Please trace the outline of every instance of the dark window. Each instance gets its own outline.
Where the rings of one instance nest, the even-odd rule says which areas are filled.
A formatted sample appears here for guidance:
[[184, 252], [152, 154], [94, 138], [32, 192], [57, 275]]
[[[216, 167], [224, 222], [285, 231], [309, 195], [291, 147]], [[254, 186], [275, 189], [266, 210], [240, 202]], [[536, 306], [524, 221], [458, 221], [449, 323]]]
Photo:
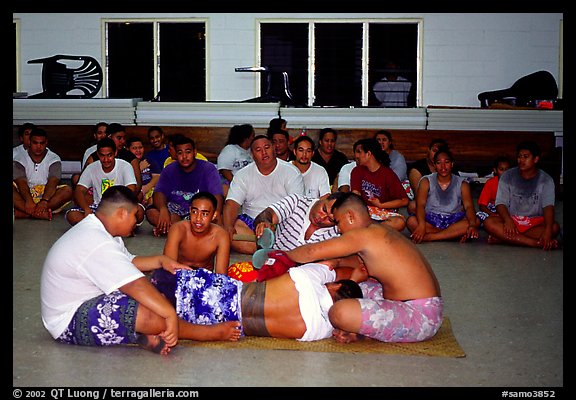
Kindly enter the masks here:
[[160, 23], [160, 101], [205, 101], [206, 97], [205, 79], [206, 75], [205, 66], [205, 35], [203, 23]]
[[[381, 106], [373, 92], [373, 85], [385, 76], [390, 62], [396, 64], [396, 71], [411, 83], [407, 106], [416, 107], [418, 36], [418, 24], [414, 22], [402, 22], [394, 23], [376, 22], [367, 24], [354, 22], [346, 23], [312, 23], [314, 38], [309, 38], [308, 31], [309, 23], [272, 23], [263, 22], [260, 26], [261, 34], [261, 66], [271, 66], [287, 71], [291, 78], [290, 83], [292, 94], [299, 104], [318, 106]], [[308, 65], [311, 54], [314, 58], [314, 70], [309, 72]], [[368, 27], [368, 44], [363, 41], [365, 27]], [[362, 59], [363, 49], [368, 45], [367, 60]], [[314, 87], [309, 88], [309, 74], [315, 74], [311, 77]], [[313, 44], [312, 55], [309, 51], [309, 45]], [[314, 98], [310, 99], [308, 93], [313, 92]], [[366, 73], [368, 77], [367, 82], [362, 79]], [[368, 97], [363, 99], [364, 92], [368, 92]], [[267, 86], [263, 82], [262, 91]]]
[[361, 106], [362, 84], [362, 24], [318, 23], [315, 26], [315, 94], [315, 106]]
[[[108, 98], [141, 98], [146, 101], [156, 98], [161, 101], [206, 101], [206, 84], [205, 23], [165, 22], [128, 22], [113, 23], [109, 22], [107, 26], [108, 42]], [[155, 40], [158, 40], [159, 60], [157, 66], [155, 62], [154, 48]], [[154, 24], [158, 24], [158, 39], [154, 36]], [[158, 82], [155, 81], [155, 68], [158, 72]]]
[[108, 23], [108, 98], [142, 98], [150, 101], [154, 96], [154, 78], [153, 27], [152, 23]]
[[[272, 23], [261, 25], [261, 66], [266, 66], [273, 72], [287, 72], [290, 86], [290, 90], [296, 104], [302, 105], [306, 105], [308, 101], [308, 23], [302, 23], [280, 24]], [[265, 91], [267, 86], [266, 77], [262, 76], [261, 85], [262, 91]], [[278, 82], [270, 83], [275, 86], [271, 90], [278, 90]], [[272, 78], [278, 79], [278, 73], [273, 73]]]
[[408, 99], [408, 107], [416, 107], [416, 101], [417, 61], [416, 59], [417, 47], [417, 40], [418, 30], [416, 24], [371, 23], [369, 27], [369, 57], [370, 61], [369, 76], [369, 97], [368, 106], [378, 105], [379, 101], [375, 97], [372, 88], [376, 82], [384, 77], [387, 72], [387, 63], [392, 62], [397, 66], [398, 75], [402, 76], [412, 83]]

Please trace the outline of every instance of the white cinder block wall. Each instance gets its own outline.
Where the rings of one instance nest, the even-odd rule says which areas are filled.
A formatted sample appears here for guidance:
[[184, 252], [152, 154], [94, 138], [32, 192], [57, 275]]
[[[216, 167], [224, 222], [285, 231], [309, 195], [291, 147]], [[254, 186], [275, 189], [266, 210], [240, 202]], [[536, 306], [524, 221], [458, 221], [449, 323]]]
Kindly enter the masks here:
[[33, 94], [41, 91], [41, 66], [27, 64], [28, 60], [59, 54], [92, 55], [102, 62], [104, 48], [101, 18], [195, 18], [206, 21], [207, 32], [208, 80], [207, 101], [238, 101], [257, 96], [257, 74], [234, 73], [236, 67], [257, 65], [256, 30], [258, 18], [344, 19], [419, 18], [423, 21], [422, 45], [422, 106], [436, 105], [447, 106], [480, 106], [476, 96], [483, 91], [507, 88], [521, 77], [539, 70], [547, 70], [554, 75], [559, 85], [560, 33], [562, 13], [442, 13], [404, 13], [338, 14], [266, 13], [244, 14], [229, 13], [177, 14], [162, 13], [158, 14], [76, 13], [13, 13], [13, 19], [18, 21], [20, 28], [18, 45], [20, 61], [19, 91]]

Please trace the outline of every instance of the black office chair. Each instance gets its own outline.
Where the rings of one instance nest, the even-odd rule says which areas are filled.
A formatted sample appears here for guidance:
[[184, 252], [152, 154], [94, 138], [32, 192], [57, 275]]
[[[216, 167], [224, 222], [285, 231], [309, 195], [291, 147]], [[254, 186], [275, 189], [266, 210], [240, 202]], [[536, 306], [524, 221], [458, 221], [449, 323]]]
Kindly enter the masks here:
[[[43, 92], [28, 96], [28, 98], [91, 98], [95, 96], [101, 88], [103, 80], [103, 74], [101, 66], [95, 58], [88, 56], [54, 55], [55, 56], [45, 58], [30, 60], [27, 64], [43, 64], [42, 75], [42, 82]], [[76, 68], [70, 68], [59, 60], [82, 61], [82, 64]], [[82, 94], [68, 94], [74, 90], [82, 92]]]
[[261, 103], [272, 102], [279, 102], [283, 105], [297, 105], [291, 93], [288, 73], [284, 71], [276, 71], [272, 70], [268, 67], [264, 66], [265, 67], [243, 67], [235, 68], [235, 72], [256, 72], [265, 74], [266, 83], [264, 93], [264, 95], [246, 100], [243, 102], [257, 102]]

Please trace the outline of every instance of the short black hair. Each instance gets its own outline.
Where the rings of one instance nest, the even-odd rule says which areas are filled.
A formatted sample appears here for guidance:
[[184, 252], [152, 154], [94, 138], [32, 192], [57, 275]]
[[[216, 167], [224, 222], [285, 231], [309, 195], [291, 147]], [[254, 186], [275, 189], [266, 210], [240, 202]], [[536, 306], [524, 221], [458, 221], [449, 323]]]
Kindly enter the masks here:
[[152, 126], [148, 128], [147, 135], [149, 136], [151, 132], [156, 131], [157, 131], [162, 135], [164, 135], [164, 133], [161, 127], [157, 126]]
[[230, 129], [227, 142], [226, 144], [236, 144], [238, 145], [251, 136], [254, 131], [253, 125], [249, 124], [238, 124], [240, 125], [235, 125]]
[[300, 142], [305, 141], [309, 142], [311, 144], [313, 151], [315, 147], [315, 144], [313, 140], [308, 136], [304, 136], [304, 135], [302, 136], [298, 136], [296, 140], [293, 142], [293, 146], [295, 150], [298, 146]]
[[183, 135], [173, 136], [171, 142], [175, 150], [178, 145], [191, 144], [194, 149], [196, 148], [195, 143], [193, 139], [187, 136]]
[[454, 162], [454, 158], [453, 154], [449, 148], [448, 146], [440, 146], [437, 151], [434, 155], [434, 162], [436, 162], [440, 154], [446, 154], [449, 158], [451, 162]]
[[267, 133], [268, 138], [271, 140], [272, 140], [274, 135], [276, 134], [280, 134], [284, 136], [288, 141], [289, 139], [289, 132], [285, 130], [279, 129], [278, 129], [271, 131], [269, 130]]
[[191, 201], [190, 206], [193, 202], [198, 199], [204, 199], [209, 200], [212, 204], [215, 210], [217, 209], [217, 200], [215, 196], [211, 193], [206, 191], [200, 191], [193, 195], [192, 199], [191, 197]]
[[25, 131], [34, 129], [36, 126], [36, 125], [30, 122], [27, 122], [20, 126], [18, 130], [18, 136], [22, 137], [23, 136]]
[[390, 165], [390, 159], [388, 154], [382, 148], [377, 139], [373, 138], [365, 138], [357, 140], [353, 146], [354, 153], [358, 146], [362, 147], [362, 150], [367, 153], [368, 152], [372, 153], [372, 154], [378, 162], [384, 166], [389, 167]]
[[332, 214], [337, 209], [348, 204], [354, 204], [363, 205], [367, 212], [367, 204], [365, 200], [359, 195], [353, 192], [340, 192], [343, 194], [338, 196], [338, 197], [332, 206], [331, 210]]
[[126, 131], [123, 125], [119, 123], [110, 123], [108, 126], [106, 131], [108, 136], [111, 136], [118, 132], [124, 132]]
[[250, 144], [250, 148], [252, 151], [252, 147], [255, 142], [256, 141], [261, 139], [265, 139], [269, 141], [270, 141], [270, 138], [268, 136], [260, 134], [254, 137]]
[[47, 138], [47, 133], [44, 129], [37, 127], [33, 127], [30, 133], [30, 138], [32, 138], [34, 136], [44, 137]]
[[517, 155], [521, 150], [528, 150], [534, 157], [538, 157], [541, 155], [541, 151], [540, 147], [535, 141], [531, 140], [527, 140], [519, 143], [516, 147], [516, 151]]
[[97, 144], [97, 151], [101, 149], [101, 148], [108, 147], [112, 148], [115, 153], [116, 151], [116, 145], [114, 141], [114, 140], [109, 137], [104, 137], [106, 138], [102, 138]]
[[134, 142], [139, 142], [143, 144], [144, 144], [144, 142], [140, 137], [136, 136], [132, 136], [126, 140], [126, 147], [130, 147]]
[[338, 300], [342, 299], [355, 298], [363, 298], [363, 293], [361, 288], [358, 283], [352, 280], [348, 279], [342, 279], [335, 282], [341, 284], [340, 288], [336, 292], [336, 296]]
[[337, 140], [338, 134], [336, 130], [332, 128], [324, 128], [319, 131], [319, 141], [322, 140], [327, 133], [333, 133], [334, 135], [335, 140]]
[[130, 205], [134, 207], [138, 204], [138, 200], [134, 192], [127, 187], [123, 185], [114, 185], [107, 188], [103, 193], [97, 209], [106, 213], [106, 209], [110, 206], [115, 206], [115, 208], [121, 207], [126, 205]]

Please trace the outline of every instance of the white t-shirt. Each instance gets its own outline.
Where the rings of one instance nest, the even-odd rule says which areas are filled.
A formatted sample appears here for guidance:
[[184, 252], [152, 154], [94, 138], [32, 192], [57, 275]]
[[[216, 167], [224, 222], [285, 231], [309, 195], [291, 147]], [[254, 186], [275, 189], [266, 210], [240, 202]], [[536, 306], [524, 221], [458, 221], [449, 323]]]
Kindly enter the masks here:
[[100, 159], [86, 166], [79, 179], [78, 184], [88, 188], [93, 187], [93, 194], [94, 204], [98, 204], [101, 200], [102, 194], [108, 187], [116, 185], [126, 185], [136, 184], [136, 179], [134, 174], [134, 170], [131, 164], [124, 160], [116, 158], [114, 167], [110, 172], [106, 173], [103, 171]]
[[218, 156], [217, 161], [217, 168], [219, 171], [223, 169], [230, 170], [234, 176], [237, 171], [249, 164], [253, 162], [253, 159], [250, 150], [245, 149], [240, 146], [236, 144], [228, 144], [223, 148]]
[[241, 212], [247, 214], [253, 219], [262, 211], [271, 204], [276, 202], [288, 195], [295, 193], [304, 195], [304, 183], [302, 175], [298, 169], [289, 162], [277, 159], [277, 166], [270, 174], [264, 175], [259, 171], [255, 162], [248, 165], [237, 172], [230, 184], [230, 188], [228, 192], [226, 200], [232, 200], [241, 206]]
[[408, 107], [408, 97], [412, 84], [405, 77], [398, 76], [396, 80], [394, 81], [384, 78], [373, 86], [374, 95], [379, 100], [382, 107]]
[[305, 196], [311, 198], [318, 198], [325, 194], [331, 193], [330, 186], [329, 178], [326, 169], [315, 162], [311, 162], [311, 164], [308, 170], [301, 175], [303, 175], [305, 191], [304, 192]]
[[85, 152], [83, 157], [81, 166], [83, 169], [85, 165], [86, 167], [86, 162], [89, 157], [97, 150], [97, 144], [93, 144], [95, 145], [90, 146]]
[[299, 294], [299, 308], [307, 329], [303, 336], [296, 340], [303, 341], [311, 341], [324, 339], [331, 336], [333, 329], [328, 317], [328, 312], [333, 303], [332, 298], [325, 285], [328, 282], [334, 282], [336, 278], [336, 274], [334, 270], [330, 270], [327, 265], [316, 263], [309, 263], [296, 267], [290, 268], [288, 272], [294, 282]]
[[57, 240], [49, 251], [44, 263], [40, 282], [41, 308], [42, 320], [46, 328], [54, 338], [59, 337], [68, 326], [75, 312], [83, 302], [103, 294], [108, 294], [122, 286], [145, 275], [131, 262], [135, 256], [129, 253], [121, 237], [114, 237], [109, 234], [100, 220], [93, 213], [89, 215], [67, 231]]
[[13, 161], [16, 160], [17, 156], [18, 156], [23, 153], [26, 153], [26, 151], [23, 144], [20, 144], [20, 145], [13, 147]]
[[59, 169], [54, 171], [61, 171], [61, 159], [57, 154], [48, 149], [47, 152], [41, 163], [37, 164], [32, 160], [27, 151], [24, 150], [18, 154], [14, 160], [14, 162], [21, 164], [25, 169], [28, 186], [32, 188], [38, 185], [46, 185], [50, 174], [50, 167], [55, 163], [59, 163], [60, 165]]
[[347, 164], [344, 165], [341, 169], [338, 175], [338, 184], [339, 188], [345, 185], [350, 186], [351, 174], [351, 173], [353, 169], [357, 165], [356, 161], [352, 161]]

